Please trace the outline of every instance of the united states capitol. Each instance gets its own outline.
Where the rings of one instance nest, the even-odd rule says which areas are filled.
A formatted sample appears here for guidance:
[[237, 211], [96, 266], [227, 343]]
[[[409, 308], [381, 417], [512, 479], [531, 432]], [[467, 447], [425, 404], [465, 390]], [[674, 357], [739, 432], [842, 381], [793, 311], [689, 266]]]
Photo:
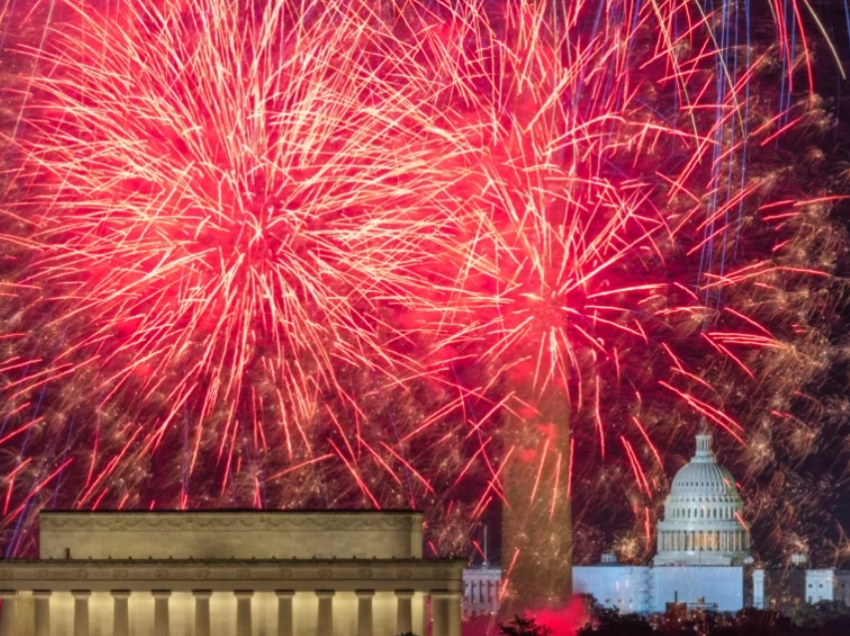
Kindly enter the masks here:
[[[717, 612], [734, 612], [748, 606], [787, 610], [799, 603], [840, 600], [850, 605], [850, 572], [832, 569], [807, 569], [804, 555], [793, 555], [791, 567], [769, 568], [754, 567], [751, 551], [751, 537], [734, 476], [720, 463], [712, 449], [712, 437], [708, 434], [696, 435], [696, 451], [690, 462], [675, 475], [664, 508], [664, 519], [656, 527], [657, 551], [651, 564], [641, 565], [620, 564], [612, 553], [603, 554], [599, 564], [573, 567], [573, 592], [591, 594], [600, 604], [623, 611], [647, 614], [664, 612], [674, 605]], [[502, 570], [486, 563], [464, 571], [464, 611], [467, 616], [498, 612]]]

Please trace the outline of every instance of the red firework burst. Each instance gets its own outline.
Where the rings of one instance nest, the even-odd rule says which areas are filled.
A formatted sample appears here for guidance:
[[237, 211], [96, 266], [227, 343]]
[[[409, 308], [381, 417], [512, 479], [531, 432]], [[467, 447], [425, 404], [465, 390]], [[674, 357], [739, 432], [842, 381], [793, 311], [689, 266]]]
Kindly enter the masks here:
[[[437, 551], [465, 545], [465, 528], [502, 497], [503, 469], [512, 455], [532, 465], [525, 494], [553, 512], [560, 490], [572, 485], [566, 451], [551, 443], [550, 396], [568, 399], [579, 451], [614, 439], [621, 450], [604, 471], [631, 470], [636, 532], [644, 532], [663, 483], [664, 462], [675, 466], [675, 433], [705, 417], [740, 442], [776, 423], [764, 413], [789, 414], [795, 392], [817, 374], [825, 342], [815, 317], [830, 303], [818, 301], [841, 238], [825, 220], [834, 195], [807, 183], [801, 164], [781, 144], [810, 138], [826, 121], [811, 93], [795, 97], [812, 64], [805, 40], [795, 49], [785, 27], [802, 19], [773, 1], [777, 38], [765, 45], [732, 40], [753, 8], [723, 2], [714, 11], [684, 0], [655, 3], [508, 3], [486, 10], [474, 2], [244, 3], [210, 0], [108, 3], [66, 0], [52, 13], [10, 11], [4, 19], [27, 36], [17, 47], [18, 106], [7, 129], [17, 154], [2, 212], [7, 304], [3, 311], [4, 442], [16, 440], [6, 505], [7, 523], [47, 502], [50, 487], [71, 471], [86, 483], [67, 495], [73, 506], [150, 505], [153, 497], [130, 494], [151, 475], [160, 488], [180, 483], [180, 506], [225, 501], [294, 506], [314, 502], [414, 503], [431, 507]], [[530, 432], [523, 448], [497, 436], [503, 417], [514, 417]], [[282, 484], [279, 492], [265, 492], [271, 474]], [[775, 77], [786, 81], [785, 89], [766, 88]]]

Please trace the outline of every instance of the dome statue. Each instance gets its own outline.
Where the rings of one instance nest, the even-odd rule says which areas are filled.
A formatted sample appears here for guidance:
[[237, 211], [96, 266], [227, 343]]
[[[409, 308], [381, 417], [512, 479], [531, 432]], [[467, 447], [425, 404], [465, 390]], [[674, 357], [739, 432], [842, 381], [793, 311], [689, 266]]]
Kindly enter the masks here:
[[703, 433], [696, 436], [696, 453], [689, 463], [678, 472], [673, 480], [670, 493], [665, 501], [664, 520], [658, 524], [658, 551], [652, 563], [657, 566], [668, 565], [743, 565], [750, 557], [750, 535], [741, 515], [743, 504], [732, 475], [726, 468], [718, 464], [711, 447], [711, 434]]

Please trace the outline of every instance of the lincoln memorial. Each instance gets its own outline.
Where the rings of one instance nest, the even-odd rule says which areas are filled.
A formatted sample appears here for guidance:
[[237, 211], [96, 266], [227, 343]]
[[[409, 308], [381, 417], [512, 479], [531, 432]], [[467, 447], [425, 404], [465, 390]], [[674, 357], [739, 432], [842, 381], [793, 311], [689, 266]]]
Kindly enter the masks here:
[[428, 623], [432, 636], [459, 636], [465, 560], [422, 558], [422, 513], [407, 511], [173, 511], [165, 512], [44, 512], [40, 513], [40, 559], [0, 561], [0, 636], [388, 636], [408, 632], [425, 636]]

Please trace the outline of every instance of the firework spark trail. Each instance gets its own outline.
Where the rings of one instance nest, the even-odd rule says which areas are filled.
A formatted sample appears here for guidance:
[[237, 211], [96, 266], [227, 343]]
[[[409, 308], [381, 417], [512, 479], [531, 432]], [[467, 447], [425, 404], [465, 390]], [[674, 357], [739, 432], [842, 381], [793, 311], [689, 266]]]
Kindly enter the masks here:
[[[126, 427], [144, 426], [144, 434], [121, 432], [126, 444], [91, 458], [89, 474], [100, 461], [100, 476], [80, 494], [75, 505], [90, 505], [102, 483], [123, 480], [127, 462], [152, 456], [187, 408], [194, 419], [191, 470], [196, 467], [200, 447], [218, 442], [218, 461], [225, 464], [222, 490], [243, 461], [234, 457], [245, 411], [260, 414], [291, 463], [315, 454], [318, 441], [308, 427], [329, 392], [348, 412], [360, 410], [342, 376], [352, 371], [388, 378], [417, 373], [404, 349], [409, 329], [398, 329], [395, 314], [407, 312], [431, 287], [423, 255], [443, 251], [440, 227], [452, 213], [443, 200], [456, 171], [444, 168], [456, 155], [429, 111], [392, 78], [404, 65], [381, 54], [380, 22], [368, 7], [334, 5], [301, 20], [296, 3], [271, 3], [254, 16], [233, 2], [168, 2], [113, 5], [107, 12], [92, 11], [88, 2], [67, 2], [62, 20], [46, 27], [49, 45], [20, 47], [38, 69], [28, 85], [27, 134], [15, 141], [26, 160], [8, 176], [27, 193], [3, 211], [7, 218], [27, 223], [21, 235], [3, 233], [7, 244], [31, 250], [12, 291], [25, 284], [32, 290], [28, 314], [51, 313], [43, 328], [74, 332], [59, 354], [39, 370], [30, 365], [6, 387], [10, 404], [67, 374], [86, 375], [100, 411], [131, 403]], [[146, 422], [140, 416], [154, 400], [161, 411]], [[366, 493], [370, 492], [346, 458], [338, 455]], [[424, 75], [416, 88], [426, 94], [433, 83]], [[395, 449], [385, 459], [397, 459], [418, 476]], [[12, 357], [3, 372], [16, 370]]]
[[[648, 4], [627, 19], [613, 11], [603, 28], [589, 29], [586, 20], [598, 3], [572, 3], [573, 15], [547, 21], [547, 8], [518, 2], [505, 37], [477, 57], [451, 56], [449, 74], [468, 86], [454, 88], [475, 105], [467, 108], [486, 125], [476, 127], [473, 169], [465, 182], [467, 254], [458, 268], [456, 330], [445, 342], [483, 364], [488, 381], [512, 388], [523, 451], [512, 456], [529, 464], [526, 490], [543, 502], [554, 495], [540, 489], [540, 476], [550, 447], [552, 416], [541, 404], [560, 392], [571, 405], [572, 418], [588, 449], [587, 430], [597, 433], [596, 447], [605, 455], [606, 439], [627, 421], [648, 418], [656, 431], [633, 439], [657, 455], [656, 444], [706, 417], [740, 443], [767, 434], [774, 424], [763, 417], [765, 405], [794, 402], [794, 390], [817, 376], [828, 360], [818, 320], [833, 309], [818, 277], [828, 277], [834, 266], [832, 251], [844, 238], [825, 219], [832, 196], [799, 197], [811, 184], [791, 177], [789, 158], [775, 151], [783, 140], [808, 144], [815, 164], [821, 163], [814, 139], [830, 125], [811, 93], [774, 115], [780, 104], [762, 100], [768, 83], [770, 50], [731, 44], [729, 31], [749, 19], [750, 5], [737, 10], [724, 3], [712, 13], [693, 3]], [[794, 57], [786, 70], [789, 84], [798, 71], [812, 80], [812, 52], [781, 40], [778, 47]], [[633, 489], [653, 499], [643, 465], [624, 436], [620, 437], [635, 476]], [[467, 18], [458, 25], [457, 42], [484, 42], [486, 28]], [[652, 545], [647, 507], [638, 504], [634, 528], [645, 535], [643, 555]], [[537, 579], [555, 550], [543, 537], [533, 558]], [[806, 213], [786, 223], [772, 228], [778, 210], [801, 207]], [[629, 393], [652, 396], [651, 401], [622, 399]], [[674, 365], [656, 355], [661, 348], [669, 353]], [[656, 473], [654, 495], [664, 491]], [[813, 321], [811, 330], [792, 320]], [[780, 102], [788, 96], [767, 92]]]
[[[551, 508], [556, 489], [567, 487], [580, 499], [591, 474], [598, 497], [625, 497], [604, 491], [605, 476], [630, 471], [635, 531], [624, 544], [650, 546], [648, 514], [656, 515], [665, 470], [679, 465], [677, 437], [704, 416], [734, 438], [752, 442], [793, 421], [764, 414], [794, 411], [795, 395], [826, 365], [820, 317], [831, 310], [824, 295], [841, 237], [826, 220], [835, 196], [810, 182], [783, 144], [814, 138], [829, 124], [813, 95], [792, 93], [807, 83], [813, 59], [800, 43], [799, 7], [776, 6], [775, 41], [751, 43], [748, 24], [757, 5], [670, 0], [649, 3], [580, 1], [554, 9], [537, 3], [335, 2], [307, 5], [286, 0], [257, 3], [193, 0], [93, 4], [85, 0], [67, 0], [3, 14], [7, 29], [28, 34], [14, 46], [21, 68], [9, 94], [21, 96], [8, 143], [18, 157], [6, 175], [0, 227], [4, 271], [0, 376], [5, 383], [2, 431], [9, 464], [6, 508], [29, 525], [50, 484], [75, 506], [367, 504], [426, 506], [440, 551], [468, 546], [466, 530], [502, 495], [504, 462], [536, 460], [499, 437], [501, 419], [534, 420], [542, 396], [553, 392], [568, 397], [583, 484], [564, 468], [543, 427], [528, 426], [554, 463], [549, 484], [542, 457], [527, 491]], [[617, 436], [604, 463], [588, 458]], [[149, 480], [168, 492], [135, 494]], [[739, 450], [746, 463], [760, 444]]]

